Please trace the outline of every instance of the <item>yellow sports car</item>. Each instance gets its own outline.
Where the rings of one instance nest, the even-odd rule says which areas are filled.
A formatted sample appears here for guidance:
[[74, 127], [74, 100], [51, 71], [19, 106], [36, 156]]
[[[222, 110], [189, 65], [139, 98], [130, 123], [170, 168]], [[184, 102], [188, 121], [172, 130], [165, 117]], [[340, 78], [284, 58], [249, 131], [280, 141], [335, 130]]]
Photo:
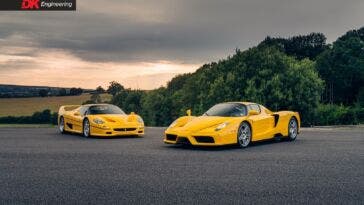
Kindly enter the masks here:
[[164, 142], [170, 144], [188, 144], [206, 146], [211, 146], [232, 144], [236, 144], [243, 148], [247, 147], [251, 142], [275, 138], [286, 138], [292, 141], [296, 139], [300, 128], [300, 118], [299, 113], [290, 111], [273, 112], [261, 105], [255, 103], [245, 102], [228, 102], [215, 105], [201, 116], [197, 117], [191, 115], [191, 110], [187, 111], [188, 115], [177, 119], [165, 130]]
[[59, 110], [58, 117], [58, 128], [61, 133], [70, 132], [78, 133], [83, 134], [84, 137], [96, 136], [105, 137], [127, 135], [135, 135], [140, 136], [144, 134], [144, 123], [142, 118], [134, 113], [128, 115], [123, 112], [120, 108], [114, 105], [106, 104], [89, 104], [87, 105], [71, 105], [61, 106]]

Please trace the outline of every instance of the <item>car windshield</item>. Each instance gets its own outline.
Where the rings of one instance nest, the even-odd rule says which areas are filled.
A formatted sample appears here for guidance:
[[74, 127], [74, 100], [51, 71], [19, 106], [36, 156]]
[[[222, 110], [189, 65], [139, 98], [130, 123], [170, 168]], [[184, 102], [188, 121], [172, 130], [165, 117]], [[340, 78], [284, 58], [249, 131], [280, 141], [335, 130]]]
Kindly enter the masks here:
[[222, 104], [218, 104], [212, 107], [206, 112], [205, 111], [204, 116], [212, 116], [231, 117], [237, 117], [246, 116], [247, 112], [246, 110], [246, 106], [242, 104], [238, 103], [220, 103]]
[[89, 114], [93, 115], [104, 114], [120, 114], [125, 115], [124, 111], [122, 111], [119, 107], [112, 105], [93, 105], [95, 106], [90, 106], [89, 110]]

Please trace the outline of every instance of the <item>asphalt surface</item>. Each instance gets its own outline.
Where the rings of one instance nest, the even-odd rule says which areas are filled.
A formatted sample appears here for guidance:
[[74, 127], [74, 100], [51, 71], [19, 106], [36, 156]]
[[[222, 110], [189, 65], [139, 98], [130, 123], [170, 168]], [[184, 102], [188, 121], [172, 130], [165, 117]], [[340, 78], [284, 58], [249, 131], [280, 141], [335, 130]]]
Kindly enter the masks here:
[[279, 204], [364, 204], [364, 129], [305, 129], [294, 142], [262, 142], [243, 150], [235, 147], [199, 148], [173, 146], [163, 144], [161, 136], [163, 132], [163, 128], [147, 128], [145, 138], [88, 139], [76, 135], [59, 135], [55, 128], [0, 128], [0, 204]]

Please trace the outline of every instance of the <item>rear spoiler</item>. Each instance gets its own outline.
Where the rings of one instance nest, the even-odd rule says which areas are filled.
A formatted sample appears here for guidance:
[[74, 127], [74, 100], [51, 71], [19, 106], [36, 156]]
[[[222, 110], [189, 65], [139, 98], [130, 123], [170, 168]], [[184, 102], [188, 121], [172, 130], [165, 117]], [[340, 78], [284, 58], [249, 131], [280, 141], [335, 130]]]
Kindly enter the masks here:
[[68, 111], [74, 110], [80, 107], [82, 105], [63, 105], [65, 106], [62, 106], [59, 108], [59, 112], [58, 113], [60, 114], [65, 112]]

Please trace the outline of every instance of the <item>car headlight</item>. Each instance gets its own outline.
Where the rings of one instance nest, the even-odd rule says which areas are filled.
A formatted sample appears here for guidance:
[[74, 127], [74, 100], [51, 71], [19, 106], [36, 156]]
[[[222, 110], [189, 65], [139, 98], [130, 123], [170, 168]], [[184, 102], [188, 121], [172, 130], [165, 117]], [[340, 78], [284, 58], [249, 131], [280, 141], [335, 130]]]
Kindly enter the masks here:
[[219, 131], [225, 128], [229, 123], [227, 122], [226, 122], [219, 124], [215, 129], [215, 131]]
[[177, 120], [176, 120], [170, 124], [169, 128], [175, 127], [177, 123]]
[[137, 120], [139, 123], [144, 124], [144, 122], [142, 118], [140, 117], [138, 117]]
[[102, 124], [105, 122], [103, 120], [96, 118], [93, 120], [94, 123], [98, 124]]

